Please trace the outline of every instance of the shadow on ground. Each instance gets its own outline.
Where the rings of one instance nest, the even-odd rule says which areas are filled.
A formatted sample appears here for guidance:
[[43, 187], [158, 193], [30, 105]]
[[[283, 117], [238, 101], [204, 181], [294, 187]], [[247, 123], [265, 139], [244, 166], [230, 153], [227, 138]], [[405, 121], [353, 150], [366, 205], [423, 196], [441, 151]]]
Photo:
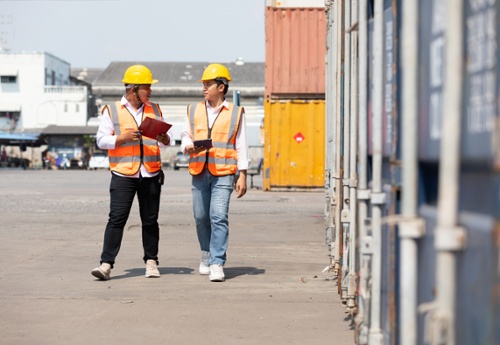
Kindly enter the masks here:
[[[223, 269], [227, 280], [230, 279], [245, 275], [256, 275], [265, 273], [265, 269], [261, 269], [254, 267], [228, 267]], [[197, 273], [197, 271], [191, 268], [185, 267], [158, 267], [161, 275], [170, 275], [168, 274], [183, 275]], [[144, 276], [145, 272], [145, 268], [134, 268], [125, 270], [126, 274], [116, 275], [112, 275], [112, 280], [131, 278], [133, 277]]]
[[[158, 267], [158, 269], [162, 275], [175, 274], [190, 274], [194, 271], [192, 268], [184, 267]], [[126, 273], [121, 275], [112, 276], [113, 280], [119, 279], [132, 278], [130, 277], [145, 276], [145, 267], [140, 268], [134, 268], [125, 270]]]
[[226, 277], [226, 279], [230, 279], [245, 275], [254, 275], [263, 274], [265, 273], [265, 269], [260, 269], [253, 267], [228, 267], [223, 269]]

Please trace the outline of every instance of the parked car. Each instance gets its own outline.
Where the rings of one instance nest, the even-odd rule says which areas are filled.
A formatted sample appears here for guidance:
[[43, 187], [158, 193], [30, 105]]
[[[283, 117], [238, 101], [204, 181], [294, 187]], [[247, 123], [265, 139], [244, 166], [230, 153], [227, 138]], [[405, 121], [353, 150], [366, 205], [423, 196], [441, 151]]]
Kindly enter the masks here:
[[179, 170], [179, 168], [188, 168], [189, 164], [189, 157], [191, 157], [187, 154], [183, 154], [183, 152], [179, 151], [176, 155], [173, 160], [173, 164], [172, 165], [174, 170]]
[[88, 169], [94, 170], [99, 169], [109, 169], [109, 158], [107, 154], [108, 153], [104, 153], [98, 152], [99, 153], [94, 153], [91, 157], [88, 164]]

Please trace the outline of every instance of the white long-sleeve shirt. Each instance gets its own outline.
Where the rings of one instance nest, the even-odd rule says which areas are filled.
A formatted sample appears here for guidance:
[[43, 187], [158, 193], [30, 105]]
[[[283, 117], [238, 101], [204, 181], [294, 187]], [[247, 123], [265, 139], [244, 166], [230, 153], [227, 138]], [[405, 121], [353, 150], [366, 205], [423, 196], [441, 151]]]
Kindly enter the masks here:
[[[101, 149], [105, 150], [116, 149], [116, 140], [117, 136], [114, 131], [114, 126], [107, 108], [106, 109], [101, 117], [100, 125], [97, 132], [96, 139], [97, 146]], [[134, 118], [138, 127], [142, 122], [144, 104], [136, 111], [130, 104], [124, 95], [120, 101], [127, 109]], [[134, 175], [128, 176], [116, 172], [112, 172], [121, 176], [136, 178], [143, 177], [151, 177], [156, 175], [159, 173], [150, 173], [141, 162], [140, 170]], [[170, 139], [170, 147], [174, 144], [173, 136], [170, 130], [167, 133]], [[163, 143], [159, 142], [158, 143], [160, 147], [164, 147]]]
[[[237, 153], [237, 164], [238, 170], [247, 170], [249, 165], [248, 156], [248, 148], [246, 136], [246, 123], [244, 110], [241, 115], [240, 124], [236, 136], [235, 148]], [[194, 144], [188, 116], [186, 116], [186, 120], [181, 133], [181, 150], [185, 153], [186, 146]], [[208, 123], [209, 127], [211, 129], [218, 115], [223, 107], [229, 108], [228, 102], [225, 99], [222, 104], [216, 108], [211, 107], [208, 101], [205, 101], [208, 117]]]

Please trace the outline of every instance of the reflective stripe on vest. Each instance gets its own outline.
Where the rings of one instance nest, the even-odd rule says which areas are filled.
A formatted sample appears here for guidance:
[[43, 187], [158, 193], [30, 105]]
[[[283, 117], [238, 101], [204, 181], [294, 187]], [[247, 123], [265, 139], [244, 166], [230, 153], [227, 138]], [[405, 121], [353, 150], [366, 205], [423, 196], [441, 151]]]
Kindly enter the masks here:
[[235, 147], [236, 139], [236, 135], [240, 124], [240, 120], [243, 108], [236, 106], [232, 103], [228, 103], [229, 109], [223, 108], [214, 122], [211, 131], [208, 127], [208, 117], [205, 104], [206, 103], [202, 102], [197, 104], [193, 104], [188, 107], [188, 114], [191, 131], [194, 140], [199, 140], [211, 138], [213, 146], [211, 149], [203, 151], [197, 154], [191, 154], [190, 157], [189, 171], [192, 175], [196, 175], [202, 172], [206, 163], [211, 175], [220, 176], [235, 174], [237, 170], [237, 155]]
[[[142, 136], [139, 141], [125, 143], [113, 149], [108, 151], [110, 166], [110, 170], [129, 176], [136, 174], [140, 168], [141, 162], [149, 172], [153, 173], [158, 172], [161, 168], [161, 158], [160, 149], [155, 139]], [[138, 131], [138, 127], [134, 118], [125, 107], [119, 101], [108, 105], [108, 110], [113, 124], [115, 135], [119, 135], [130, 129]], [[162, 116], [160, 111], [158, 105], [151, 103], [150, 105], [144, 104], [143, 114], [143, 118], [150, 117], [161, 120]]]

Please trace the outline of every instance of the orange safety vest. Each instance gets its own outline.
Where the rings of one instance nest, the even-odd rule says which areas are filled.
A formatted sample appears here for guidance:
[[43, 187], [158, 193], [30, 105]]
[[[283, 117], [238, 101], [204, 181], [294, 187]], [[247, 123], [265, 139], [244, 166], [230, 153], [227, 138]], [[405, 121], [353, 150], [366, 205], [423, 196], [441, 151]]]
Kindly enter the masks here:
[[[113, 149], [108, 150], [110, 166], [110, 170], [117, 172], [124, 175], [131, 176], [138, 172], [142, 163], [150, 173], [158, 172], [161, 168], [161, 156], [159, 147], [156, 139], [142, 136], [139, 141], [125, 143]], [[107, 108], [114, 127], [114, 134], [119, 135], [131, 128], [138, 131], [138, 126], [134, 118], [124, 105], [123, 107], [119, 101], [106, 106], [103, 110]], [[155, 118], [161, 121], [162, 115], [159, 105], [150, 103], [150, 105], [144, 104], [143, 118], [148, 117]]]
[[237, 173], [237, 153], [235, 148], [236, 136], [240, 123], [241, 115], [243, 112], [243, 107], [239, 107], [229, 102], [229, 109], [224, 107], [220, 112], [215, 120], [211, 129], [208, 128], [208, 117], [205, 102], [189, 105], [187, 110], [193, 140], [201, 140], [211, 138], [213, 147], [199, 153], [190, 155], [189, 173], [193, 175], [197, 175], [201, 173], [206, 163], [210, 173], [215, 176], [223, 176]]

